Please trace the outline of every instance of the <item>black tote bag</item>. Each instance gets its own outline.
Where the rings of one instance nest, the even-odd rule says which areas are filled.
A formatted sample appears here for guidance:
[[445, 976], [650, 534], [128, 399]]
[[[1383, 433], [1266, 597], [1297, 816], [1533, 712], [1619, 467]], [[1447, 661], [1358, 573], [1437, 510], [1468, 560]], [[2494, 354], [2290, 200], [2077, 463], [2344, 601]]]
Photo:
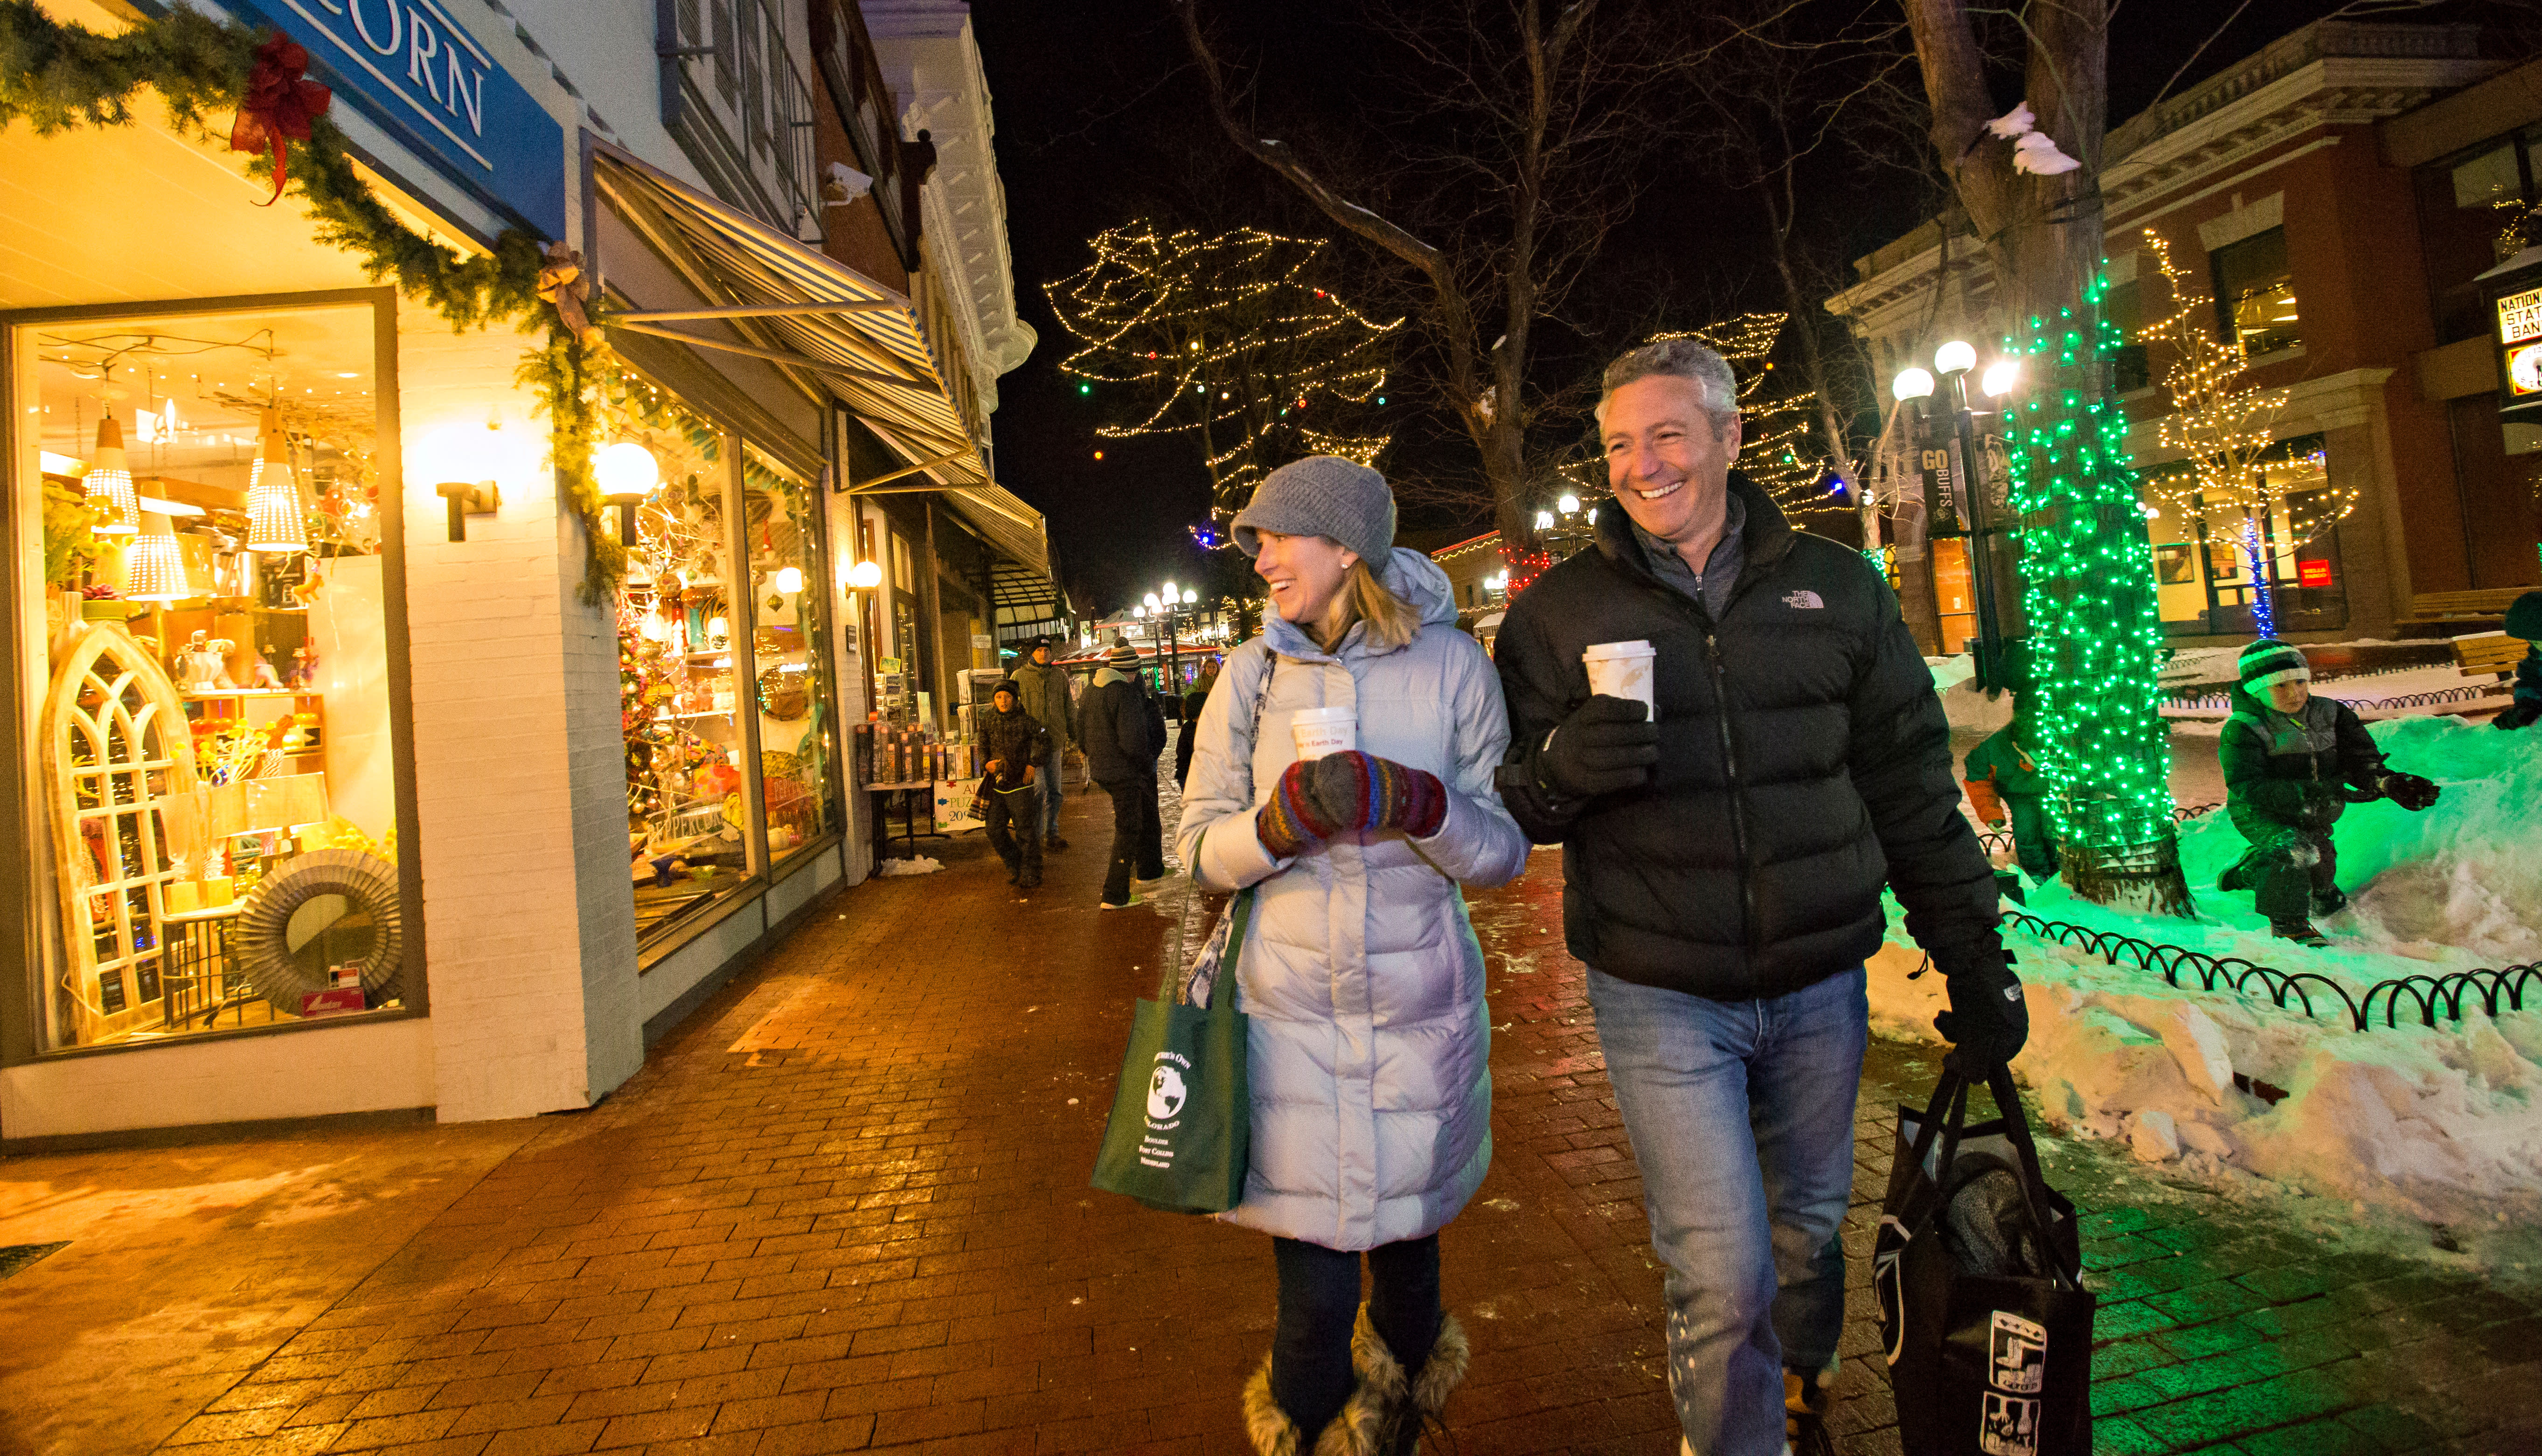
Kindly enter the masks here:
[[1987, 1081], [2001, 1115], [1992, 1123], [1965, 1126], [1969, 1079], [1948, 1062], [1928, 1108], [1902, 1107], [1893, 1171], [1874, 1253], [1874, 1281], [1906, 1456], [2091, 1456], [2090, 1367], [2095, 1297], [2081, 1286], [2077, 1215], [2071, 1203], [2047, 1186], [2009, 1070], [1998, 1067]]

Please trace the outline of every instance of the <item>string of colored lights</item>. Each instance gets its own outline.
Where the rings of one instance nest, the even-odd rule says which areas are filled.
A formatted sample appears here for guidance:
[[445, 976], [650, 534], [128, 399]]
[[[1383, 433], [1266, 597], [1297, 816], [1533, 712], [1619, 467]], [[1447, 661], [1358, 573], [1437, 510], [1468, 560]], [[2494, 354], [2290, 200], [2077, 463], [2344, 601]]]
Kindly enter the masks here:
[[2166, 453], [2178, 453], [2186, 467], [2152, 474], [2146, 482], [2162, 513], [2198, 527], [2207, 543], [2228, 543], [2240, 551], [2250, 578], [2253, 610], [2260, 634], [2274, 636], [2277, 565], [2354, 511], [2359, 494], [2321, 472], [2267, 468], [2278, 447], [2270, 427], [2291, 398], [2290, 391], [2250, 386], [2248, 344], [2237, 329], [2229, 341], [2215, 337], [2212, 299], [2192, 290], [2190, 275], [2176, 263], [2166, 239], [2149, 227], [2143, 241], [2172, 296], [2173, 312], [2138, 328], [2136, 342], [2167, 345], [2173, 357], [2161, 380], [2174, 408], [2159, 424], [2159, 438]]
[[[2168, 732], [2157, 710], [2157, 675], [2164, 648], [2152, 560], [2136, 480], [2126, 447], [2127, 416], [2107, 386], [2110, 357], [2126, 340], [2100, 311], [2109, 287], [2106, 275], [2095, 275], [2075, 307], [2060, 307], [2055, 320], [2032, 316], [2027, 336], [2005, 341], [2007, 354], [2022, 361], [2020, 396], [2007, 416], [2015, 510], [2021, 513], [2024, 600], [2031, 635], [2036, 705], [2042, 725], [2040, 760], [2052, 786], [2050, 810], [2057, 835], [2091, 865], [2177, 883], [2177, 840], [2170, 809]], [[2077, 876], [2077, 892], [2095, 894], [2106, 881]], [[2183, 908], [2157, 888], [2163, 909]]]
[[1388, 438], [1355, 428], [1370, 405], [1382, 405], [1397, 322], [1378, 324], [1311, 280], [1312, 266], [1327, 244], [1245, 228], [1208, 237], [1188, 229], [1168, 233], [1143, 222], [1109, 230], [1091, 241], [1094, 262], [1045, 288], [1055, 313], [1082, 346], [1060, 363], [1084, 394], [1121, 389], [1136, 401], [1137, 419], [1098, 426], [1097, 435], [1114, 439], [1164, 433], [1199, 434], [1214, 489], [1214, 520], [1223, 529], [1270, 468], [1307, 453], [1331, 453], [1372, 465]]

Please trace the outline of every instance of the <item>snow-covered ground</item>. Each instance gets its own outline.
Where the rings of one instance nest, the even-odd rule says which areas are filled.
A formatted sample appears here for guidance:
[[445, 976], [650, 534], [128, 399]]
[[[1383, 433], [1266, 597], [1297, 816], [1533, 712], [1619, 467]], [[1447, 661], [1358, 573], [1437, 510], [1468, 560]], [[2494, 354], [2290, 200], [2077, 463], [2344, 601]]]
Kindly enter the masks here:
[[[2357, 1033], [2335, 1000], [2309, 1018], [2257, 996], [2169, 986], [2156, 974], [2012, 932], [2034, 1031], [2015, 1068], [2037, 1092], [2042, 1113], [2059, 1127], [2128, 1142], [2139, 1157], [2214, 1183], [2259, 1180], [2459, 1227], [2542, 1220], [2542, 981], [2528, 983], [2524, 1009], [2467, 1013], [2433, 1031], [2411, 1023]], [[2201, 912], [2197, 920], [2134, 914], [2078, 902], [2053, 881], [2030, 895], [2037, 915], [2332, 978], [2359, 996], [2376, 981], [2542, 961], [2542, 837], [2533, 820], [2542, 799], [2542, 732], [2504, 733], [2444, 716], [2371, 725], [2395, 767], [2432, 777], [2446, 792], [2435, 808], [2415, 816], [2384, 802], [2351, 807], [2337, 834], [2350, 909], [2321, 922], [2333, 944], [2312, 951], [2270, 937], [2248, 895], [2216, 892], [2215, 878], [2246, 846], [2221, 813], [2193, 821], [2182, 830], [2182, 861]], [[1890, 1032], [1931, 1039], [1931, 1017], [1945, 1005], [1939, 977], [1906, 978], [1921, 958], [1896, 929], [1871, 982], [1874, 1020]], [[2235, 1074], [2286, 1093], [2273, 1104], [2236, 1085]]]

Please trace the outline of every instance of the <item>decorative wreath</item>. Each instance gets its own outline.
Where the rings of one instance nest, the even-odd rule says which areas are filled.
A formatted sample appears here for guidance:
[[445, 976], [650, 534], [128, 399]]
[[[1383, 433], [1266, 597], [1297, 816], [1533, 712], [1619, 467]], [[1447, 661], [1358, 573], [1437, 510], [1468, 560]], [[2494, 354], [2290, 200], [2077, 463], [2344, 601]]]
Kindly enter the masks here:
[[326, 972], [310, 970], [294, 957], [288, 934], [291, 918], [302, 906], [323, 895], [343, 895], [372, 919], [373, 945], [361, 961], [361, 985], [371, 1005], [395, 996], [402, 990], [403, 942], [396, 865], [381, 857], [360, 851], [330, 849], [297, 856], [263, 878], [247, 896], [233, 930], [233, 950], [254, 985], [277, 1008], [297, 1016], [302, 994], [328, 988]]

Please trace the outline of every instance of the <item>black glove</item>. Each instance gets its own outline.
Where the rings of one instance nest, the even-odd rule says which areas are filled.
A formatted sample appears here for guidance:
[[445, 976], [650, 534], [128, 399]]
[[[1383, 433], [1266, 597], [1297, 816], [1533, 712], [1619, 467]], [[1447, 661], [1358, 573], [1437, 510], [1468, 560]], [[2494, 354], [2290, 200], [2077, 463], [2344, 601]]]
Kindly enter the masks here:
[[1642, 701], [1603, 695], [1592, 695], [1553, 731], [1536, 758], [1539, 784], [1563, 799], [1585, 799], [1649, 783], [1659, 757], [1656, 726]]
[[2438, 785], [2422, 776], [2403, 772], [2386, 773], [2378, 782], [2383, 794], [2403, 809], [2413, 812], [2423, 812], [2437, 802], [2441, 791]]
[[2012, 957], [1998, 947], [1977, 953], [1945, 972], [1945, 983], [1951, 1009], [1934, 1018], [1937, 1032], [1954, 1045], [1954, 1054], [1969, 1076], [1981, 1078], [2010, 1061], [2026, 1043], [2030, 1023], [2019, 981], [2011, 969]]
[[2542, 718], [2542, 706], [2519, 701], [2499, 713], [2492, 721], [2492, 727], [2503, 730], [2513, 730], [2523, 728]]

